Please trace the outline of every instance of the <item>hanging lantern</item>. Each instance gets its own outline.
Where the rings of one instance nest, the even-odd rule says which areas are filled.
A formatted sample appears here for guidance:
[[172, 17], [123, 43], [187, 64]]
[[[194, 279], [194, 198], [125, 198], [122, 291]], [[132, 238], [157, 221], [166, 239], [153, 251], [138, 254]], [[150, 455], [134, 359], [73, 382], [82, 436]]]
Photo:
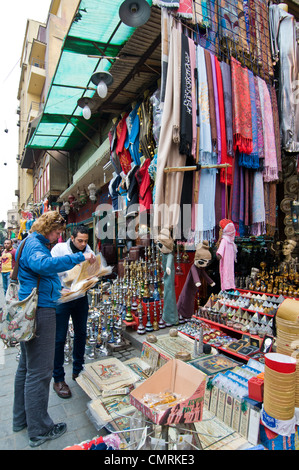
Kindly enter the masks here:
[[64, 210], [66, 215], [68, 215], [70, 212], [70, 204], [67, 200], [65, 203], [64, 201], [63, 208]]
[[87, 201], [88, 197], [87, 193], [86, 193], [85, 189], [81, 191], [79, 195], [79, 201], [80, 205], [85, 205]]
[[97, 200], [96, 193], [96, 187], [94, 183], [92, 183], [88, 186], [89, 196], [90, 200], [94, 202]]

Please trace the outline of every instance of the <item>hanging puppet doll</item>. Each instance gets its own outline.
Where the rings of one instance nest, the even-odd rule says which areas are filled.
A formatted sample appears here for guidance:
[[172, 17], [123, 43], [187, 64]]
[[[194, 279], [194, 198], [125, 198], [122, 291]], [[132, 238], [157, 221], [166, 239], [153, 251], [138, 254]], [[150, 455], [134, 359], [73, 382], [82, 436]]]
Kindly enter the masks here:
[[178, 323], [178, 314], [176, 302], [175, 287], [175, 276], [174, 255], [173, 253], [174, 243], [169, 231], [167, 228], [163, 228], [160, 233], [158, 237], [157, 244], [159, 248], [162, 253], [162, 266], [164, 274], [164, 301], [162, 318], [166, 325], [172, 325]]
[[219, 222], [220, 230], [219, 235], [219, 239], [216, 246], [217, 246], [216, 256], [220, 260], [219, 265], [220, 276], [221, 286], [221, 290], [235, 289], [235, 272], [234, 263], [238, 260], [236, 259], [237, 249], [235, 242], [234, 244], [235, 236], [235, 227], [232, 221], [228, 219], [223, 219]]
[[177, 305], [178, 311], [180, 316], [184, 318], [191, 318], [194, 313], [194, 309], [195, 297], [199, 287], [201, 286], [203, 280], [205, 280], [209, 285], [214, 286], [215, 282], [209, 277], [205, 271], [205, 267], [207, 267], [211, 260], [212, 256], [209, 250], [209, 246], [208, 241], [204, 241], [197, 245], [194, 259], [194, 263], [191, 267], [188, 274], [184, 285], [179, 297]]

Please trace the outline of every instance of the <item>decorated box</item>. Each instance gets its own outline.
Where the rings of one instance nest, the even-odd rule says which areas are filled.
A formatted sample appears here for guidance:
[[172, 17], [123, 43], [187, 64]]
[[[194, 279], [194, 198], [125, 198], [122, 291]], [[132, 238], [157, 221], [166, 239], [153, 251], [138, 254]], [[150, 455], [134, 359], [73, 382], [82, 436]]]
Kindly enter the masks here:
[[[149, 378], [136, 388], [130, 395], [131, 403], [147, 417], [157, 424], [167, 424], [190, 423], [202, 420], [206, 380], [206, 375], [200, 371], [182, 361], [176, 359], [172, 359], [163, 366]], [[151, 405], [145, 400], [145, 396], [151, 395], [160, 395], [164, 393], [175, 395], [182, 398], [176, 402], [169, 403], [163, 410]]]

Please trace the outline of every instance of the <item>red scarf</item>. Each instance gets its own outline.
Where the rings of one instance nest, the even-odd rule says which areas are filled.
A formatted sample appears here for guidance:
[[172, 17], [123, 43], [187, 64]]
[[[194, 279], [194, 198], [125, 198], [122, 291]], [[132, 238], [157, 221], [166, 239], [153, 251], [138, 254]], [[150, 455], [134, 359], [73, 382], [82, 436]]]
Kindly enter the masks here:
[[231, 57], [232, 92], [233, 125], [234, 150], [239, 149], [240, 153], [244, 153], [248, 154], [252, 153], [253, 148], [252, 133], [252, 125], [251, 106], [249, 86], [249, 82], [248, 69], [241, 66], [240, 62]]
[[[215, 56], [215, 67], [217, 83], [218, 96], [219, 116], [220, 122], [221, 144], [221, 164], [228, 164], [232, 165], [232, 157], [227, 154], [227, 148], [226, 129], [225, 116], [224, 99], [223, 88], [222, 75], [220, 65], [218, 60]], [[226, 183], [232, 186], [232, 166], [226, 169], [222, 168], [220, 171], [220, 183]]]

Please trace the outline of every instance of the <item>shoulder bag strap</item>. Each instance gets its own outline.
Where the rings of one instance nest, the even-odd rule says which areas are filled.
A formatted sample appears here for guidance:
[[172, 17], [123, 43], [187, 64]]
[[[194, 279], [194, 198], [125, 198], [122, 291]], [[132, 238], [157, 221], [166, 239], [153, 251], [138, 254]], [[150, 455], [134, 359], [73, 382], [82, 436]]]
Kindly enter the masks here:
[[[18, 274], [19, 262], [24, 246], [26, 242], [27, 238], [26, 238], [22, 244], [21, 244], [19, 249], [17, 258], [15, 264], [12, 274], [11, 279], [11, 281], [16, 282], [18, 281], [18, 277], [17, 279]], [[37, 288], [37, 293], [39, 289], [40, 278], [40, 275], [38, 275]]]

